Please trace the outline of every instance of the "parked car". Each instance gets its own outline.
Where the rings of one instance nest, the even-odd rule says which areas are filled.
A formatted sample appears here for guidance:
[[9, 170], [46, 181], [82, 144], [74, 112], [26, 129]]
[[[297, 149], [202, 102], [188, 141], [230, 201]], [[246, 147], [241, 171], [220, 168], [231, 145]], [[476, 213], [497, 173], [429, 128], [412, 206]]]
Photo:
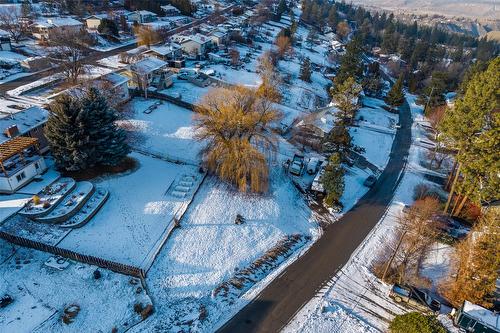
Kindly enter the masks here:
[[431, 297], [430, 297], [428, 293], [413, 286], [394, 284], [389, 295], [390, 297], [394, 299], [396, 303], [406, 303], [411, 306], [420, 310], [425, 311], [439, 312], [441, 307], [441, 303], [437, 300]]
[[289, 171], [292, 175], [299, 176], [301, 175], [304, 167], [304, 156], [299, 154], [295, 154], [289, 168]]
[[370, 176], [366, 178], [363, 184], [364, 186], [369, 187], [373, 187], [373, 186], [375, 183], [377, 179], [375, 176], [371, 175]]
[[306, 169], [308, 174], [311, 175], [317, 172], [321, 163], [319, 159], [315, 157], [311, 157], [313, 158], [310, 158]]

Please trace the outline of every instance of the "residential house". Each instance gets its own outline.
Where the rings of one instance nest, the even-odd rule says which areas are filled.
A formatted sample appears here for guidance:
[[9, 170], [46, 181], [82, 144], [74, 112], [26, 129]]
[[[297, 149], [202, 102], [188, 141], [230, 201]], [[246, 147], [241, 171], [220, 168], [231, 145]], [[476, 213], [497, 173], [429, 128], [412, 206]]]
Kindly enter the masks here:
[[182, 49], [180, 45], [176, 43], [171, 42], [160, 46], [151, 46], [151, 47], [148, 53], [159, 59], [169, 62], [169, 67], [179, 67], [172, 64], [178, 61], [184, 62], [184, 58], [182, 54]]
[[108, 14], [95, 14], [85, 18], [86, 25], [88, 29], [96, 30], [104, 19], [108, 18]]
[[180, 11], [175, 7], [171, 5], [164, 5], [160, 7], [165, 15], [166, 16], [175, 16], [180, 15]]
[[105, 96], [108, 96], [108, 100], [113, 107], [123, 104], [130, 100], [129, 89], [128, 84], [130, 79], [124, 75], [114, 72], [103, 75], [94, 81], [94, 86], [100, 90], [105, 92]]
[[84, 28], [83, 23], [77, 20], [70, 17], [53, 17], [49, 18], [41, 18], [34, 22], [31, 26], [32, 35], [36, 38], [40, 40], [48, 40], [50, 37], [50, 33], [54, 31], [78, 31]]
[[38, 139], [30, 137], [21, 136], [17, 136], [0, 144], [0, 193], [13, 193], [31, 181], [35, 177], [43, 173], [47, 168], [45, 161], [39, 149]]
[[208, 37], [198, 33], [187, 37], [186, 36], [182, 36], [180, 43], [182, 50], [186, 53], [190, 55], [201, 56], [207, 54], [210, 50], [212, 46], [212, 39]]
[[162, 60], [154, 57], [147, 57], [129, 66], [129, 69], [128, 73], [131, 78], [131, 86], [145, 92], [147, 98], [147, 91], [152, 91], [161, 90], [169, 87], [173, 84], [171, 72], [167, 70], [168, 64]]
[[226, 44], [229, 40], [229, 35], [225, 29], [218, 29], [210, 33], [210, 35], [209, 35], [214, 45], [218, 46]]
[[141, 24], [146, 23], [157, 21], [158, 17], [155, 13], [145, 10], [137, 10], [139, 11], [129, 12], [131, 13], [126, 13], [125, 16], [127, 20], [133, 22], [137, 22]]
[[456, 325], [467, 332], [474, 333], [500, 333], [500, 317], [499, 313], [492, 312], [478, 305], [465, 301], [455, 316], [454, 321], [455, 325]]
[[4, 110], [0, 111], [0, 130], [2, 134], [0, 137], [0, 143], [3, 143], [8, 140], [18, 136], [22, 136], [36, 138], [38, 141], [38, 146], [41, 151], [44, 152], [48, 150], [48, 143], [43, 133], [43, 128], [48, 118], [49, 114], [48, 110], [35, 106], [21, 110], [10, 109], [7, 111]]

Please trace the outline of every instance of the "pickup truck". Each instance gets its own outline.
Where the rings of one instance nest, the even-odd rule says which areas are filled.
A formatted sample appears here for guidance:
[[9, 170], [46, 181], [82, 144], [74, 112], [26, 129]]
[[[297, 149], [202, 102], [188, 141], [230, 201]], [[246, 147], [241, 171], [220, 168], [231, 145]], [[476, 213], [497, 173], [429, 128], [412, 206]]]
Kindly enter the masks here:
[[396, 303], [405, 303], [412, 307], [420, 310], [426, 312], [439, 312], [441, 307], [441, 303], [437, 300], [432, 298], [424, 291], [420, 290], [416, 287], [404, 285], [394, 284], [389, 295], [390, 297], [394, 299]]

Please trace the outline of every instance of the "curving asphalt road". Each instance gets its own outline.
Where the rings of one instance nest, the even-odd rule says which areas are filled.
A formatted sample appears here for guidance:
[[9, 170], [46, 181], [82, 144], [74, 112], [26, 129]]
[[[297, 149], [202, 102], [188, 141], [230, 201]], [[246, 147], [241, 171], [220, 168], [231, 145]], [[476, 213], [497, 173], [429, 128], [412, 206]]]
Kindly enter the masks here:
[[354, 251], [361, 244], [384, 214], [402, 177], [411, 143], [411, 129], [412, 119], [409, 105], [406, 100], [404, 105], [400, 109], [400, 120], [401, 128], [397, 130], [387, 166], [378, 179], [377, 183], [361, 198], [357, 204], [338, 221], [326, 227], [323, 235], [306, 253], [285, 269], [283, 273], [269, 284], [253, 301], [246, 306], [217, 331], [222, 333], [255, 332], [279, 332], [308, 301], [312, 299], [323, 286], [334, 277], [337, 271], [345, 265]]

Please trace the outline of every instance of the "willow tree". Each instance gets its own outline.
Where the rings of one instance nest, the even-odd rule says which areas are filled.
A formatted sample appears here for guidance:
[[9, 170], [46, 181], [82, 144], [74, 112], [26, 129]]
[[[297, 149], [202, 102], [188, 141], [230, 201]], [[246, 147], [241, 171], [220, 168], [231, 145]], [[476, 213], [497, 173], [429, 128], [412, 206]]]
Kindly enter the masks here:
[[471, 200], [476, 203], [496, 199], [500, 196], [500, 177], [498, 173], [500, 169], [500, 160], [498, 156], [500, 137], [500, 115], [498, 111], [500, 107], [500, 58], [495, 58], [485, 71], [477, 73], [469, 80], [464, 95], [456, 101], [455, 106], [447, 110], [440, 125], [440, 129], [446, 142], [449, 147], [457, 150], [456, 159], [458, 163], [449, 197], [445, 210], [454, 215], [459, 215], [467, 200]]
[[203, 159], [208, 169], [220, 178], [237, 186], [240, 191], [263, 192], [267, 191], [269, 174], [268, 165], [268, 160], [277, 149], [277, 139], [271, 127], [279, 120], [281, 115], [274, 107], [274, 103], [253, 89], [238, 86], [231, 88], [219, 88], [212, 90], [205, 95], [197, 109], [197, 113], [194, 118], [197, 129], [197, 140], [205, 141], [206, 145], [202, 152]]

